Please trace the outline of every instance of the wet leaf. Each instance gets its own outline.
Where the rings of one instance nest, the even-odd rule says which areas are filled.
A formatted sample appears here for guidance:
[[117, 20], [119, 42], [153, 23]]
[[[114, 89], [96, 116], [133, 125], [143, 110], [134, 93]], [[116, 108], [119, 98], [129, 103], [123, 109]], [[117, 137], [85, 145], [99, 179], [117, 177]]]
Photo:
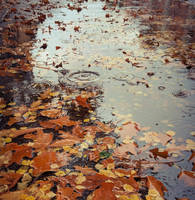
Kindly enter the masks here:
[[128, 158], [129, 156], [128, 157], [128, 152], [135, 155], [137, 154], [137, 148], [135, 144], [134, 143], [130, 143], [128, 144], [122, 144], [114, 150], [114, 156], [120, 157], [124, 157]]
[[43, 116], [45, 116], [51, 118], [55, 118], [60, 117], [60, 115], [61, 111], [57, 109], [51, 109], [49, 110], [44, 110], [39, 113]]
[[1, 171], [0, 176], [0, 183], [1, 187], [2, 185], [6, 185], [8, 186], [8, 190], [9, 189], [15, 186], [16, 183], [18, 182], [22, 175], [17, 173], [10, 173], [12, 172], [6, 173], [4, 172], [3, 174]]
[[111, 155], [112, 154], [106, 151], [103, 151], [99, 153], [101, 159], [102, 157], [102, 159], [109, 158]]
[[164, 199], [163, 196], [164, 196], [164, 192], [167, 191], [166, 187], [158, 180], [152, 176], [148, 176], [147, 178], [149, 191], [149, 195], [147, 196], [153, 196], [154, 193], [154, 196], [158, 197], [159, 195], [159, 199]]
[[49, 171], [52, 169], [51, 166], [52, 164], [56, 163], [57, 160], [56, 153], [51, 151], [52, 152], [46, 151], [43, 152], [39, 155], [37, 156], [33, 159], [33, 163], [30, 165], [34, 168], [33, 173], [33, 175], [38, 175], [44, 172]]
[[179, 180], [183, 180], [185, 183], [186, 184], [191, 187], [195, 187], [195, 173], [190, 171], [186, 171], [184, 170], [180, 172], [179, 177], [178, 175]]
[[166, 158], [170, 155], [168, 155], [168, 151], [165, 150], [161, 151], [160, 152], [159, 148], [153, 148], [155, 149], [151, 149], [150, 152], [153, 154], [155, 159], [157, 158], [157, 156], [164, 158]]
[[86, 97], [82, 97], [81, 95], [76, 97], [76, 102], [81, 106], [85, 108], [91, 109], [91, 105], [88, 103], [88, 99]]
[[109, 200], [107, 199], [112, 200], [117, 200], [117, 199], [114, 194], [113, 191], [114, 184], [112, 183], [102, 183], [102, 184], [99, 189], [98, 189], [94, 191], [92, 200]]

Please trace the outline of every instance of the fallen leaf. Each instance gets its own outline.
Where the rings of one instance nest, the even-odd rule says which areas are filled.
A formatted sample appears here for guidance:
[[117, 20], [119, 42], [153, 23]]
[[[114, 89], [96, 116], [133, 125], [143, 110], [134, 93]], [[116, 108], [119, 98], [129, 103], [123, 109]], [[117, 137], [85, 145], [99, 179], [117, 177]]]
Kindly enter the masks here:
[[93, 196], [92, 200], [101, 200], [99, 199], [104, 200], [117, 200], [117, 199], [114, 194], [113, 191], [114, 184], [112, 183], [105, 183], [107, 182], [103, 183], [102, 184], [99, 189], [98, 189], [93, 192]]
[[51, 170], [51, 165], [55, 163], [56, 163], [57, 159], [56, 153], [51, 151], [52, 152], [46, 151], [43, 152], [39, 155], [37, 156], [33, 159], [33, 163], [30, 165], [34, 168], [33, 173], [33, 175], [38, 175], [44, 172]]
[[52, 109], [48, 110], [44, 110], [40, 112], [41, 115], [47, 117], [51, 118], [55, 118], [60, 117], [61, 110], [57, 109]]
[[155, 149], [151, 149], [150, 151], [154, 156], [155, 160], [157, 157], [158, 156], [163, 158], [167, 158], [168, 156], [168, 151], [164, 150], [165, 151], [159, 151], [159, 148], [153, 148]]
[[127, 153], [129, 152], [134, 155], [138, 154], [137, 153], [137, 148], [135, 144], [134, 143], [130, 143], [128, 144], [121, 144], [121, 146], [117, 147], [114, 151], [114, 152], [113, 156], [120, 157], [127, 157], [125, 158], [129, 157]]
[[[160, 195], [159, 198], [162, 197], [163, 200], [164, 192], [165, 191], [167, 191], [166, 187], [158, 180], [152, 176], [147, 176], [147, 184], [149, 189], [149, 193], [152, 192], [150, 193], [154, 192], [156, 196], [157, 195], [158, 197], [158, 193]], [[150, 194], [149, 195], [150, 197]]]
[[183, 172], [182, 170], [178, 176], [179, 180], [183, 180], [185, 183], [186, 184], [191, 187], [195, 187], [195, 176], [194, 172], [188, 171], [183, 170]]

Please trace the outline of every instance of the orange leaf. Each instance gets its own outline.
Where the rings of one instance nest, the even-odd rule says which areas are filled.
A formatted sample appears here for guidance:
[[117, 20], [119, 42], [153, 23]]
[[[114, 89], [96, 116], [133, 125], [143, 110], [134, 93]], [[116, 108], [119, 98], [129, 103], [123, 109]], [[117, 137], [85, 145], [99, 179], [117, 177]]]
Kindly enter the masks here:
[[44, 148], [46, 147], [52, 142], [53, 136], [52, 134], [44, 133], [42, 129], [38, 130], [36, 135], [30, 134], [24, 136], [24, 138], [29, 139], [33, 139], [34, 141], [33, 147], [36, 148]]
[[81, 96], [77, 96], [76, 98], [76, 102], [81, 106], [85, 108], [86, 108], [90, 109], [91, 107], [91, 106], [87, 101], [88, 99]]
[[63, 200], [67, 199], [76, 200], [76, 198], [80, 196], [79, 194], [75, 192], [72, 188], [68, 187], [65, 188], [63, 187], [58, 186], [57, 189], [57, 200]]
[[41, 94], [40, 95], [41, 99], [44, 99], [52, 97], [49, 95], [51, 93], [51, 89], [50, 88], [48, 89]]
[[54, 118], [59, 117], [61, 111], [57, 109], [52, 109], [48, 110], [44, 110], [39, 113], [43, 116], [45, 116], [50, 118]]
[[114, 184], [112, 183], [102, 183], [101, 187], [99, 189], [95, 190], [93, 194], [94, 196], [93, 195], [93, 200], [109, 200], [107, 199], [112, 200], [117, 200], [117, 199], [114, 194], [112, 190], [113, 190]]
[[0, 176], [0, 183], [1, 187], [3, 185], [7, 185], [9, 189], [15, 186], [15, 185], [21, 177], [22, 175], [23, 174], [11, 173], [1, 173]]
[[154, 177], [152, 176], [148, 176], [147, 179], [148, 183], [147, 181], [148, 187], [150, 189], [155, 189], [160, 195], [162, 198], [164, 195], [164, 191], [167, 191], [166, 187], [158, 180]]
[[72, 145], [71, 146], [77, 143], [80, 143], [81, 141], [81, 139], [76, 136], [70, 134], [70, 133], [62, 131], [59, 131], [59, 133], [63, 134], [59, 137], [61, 137], [64, 139], [58, 140], [54, 142], [49, 146], [54, 147], [60, 147], [68, 145]]
[[0, 195], [0, 200], [12, 200], [10, 199], [20, 200], [22, 195], [24, 194], [24, 191], [21, 190], [21, 191], [8, 192], [4, 194]]
[[99, 127], [101, 131], [107, 132], [111, 132], [113, 129], [107, 125], [99, 121], [96, 121], [97, 126], [98, 124], [98, 129]]
[[78, 124], [78, 122], [70, 120], [68, 116], [64, 116], [62, 117], [54, 120], [50, 120], [46, 122], [42, 122], [40, 123], [42, 127], [43, 126], [45, 128], [52, 128], [56, 127], [56, 125], [60, 127], [67, 126], [72, 126]]
[[23, 120], [21, 117], [11, 117], [8, 122], [7, 124], [10, 126], [12, 126], [14, 124]]
[[81, 138], [83, 138], [86, 133], [85, 131], [84, 133], [84, 130], [81, 126], [77, 124], [77, 126], [76, 124], [72, 130], [72, 134]]
[[38, 101], [33, 102], [30, 107], [32, 108], [36, 108], [37, 107], [41, 104], [41, 100], [36, 100]]
[[38, 175], [44, 172], [51, 170], [51, 165], [55, 163], [56, 163], [57, 159], [56, 154], [55, 152], [49, 152], [45, 151], [43, 152], [39, 155], [33, 159], [32, 167], [34, 168], [33, 173], [33, 175]]

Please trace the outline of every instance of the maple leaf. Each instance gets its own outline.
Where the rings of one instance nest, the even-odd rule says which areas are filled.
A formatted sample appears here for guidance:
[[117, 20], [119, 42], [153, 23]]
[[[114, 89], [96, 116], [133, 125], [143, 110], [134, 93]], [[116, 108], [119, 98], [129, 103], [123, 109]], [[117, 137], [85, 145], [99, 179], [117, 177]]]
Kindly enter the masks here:
[[119, 130], [117, 132], [121, 138], [123, 140], [127, 139], [131, 139], [132, 137], [137, 135], [139, 128], [138, 130], [137, 124], [129, 122], [128, 122], [124, 124], [123, 124], [121, 128], [119, 128]]
[[128, 158], [129, 157], [127, 153], [130, 152], [132, 154], [136, 155], [137, 153], [137, 148], [135, 144], [134, 143], [131, 143], [127, 144], [121, 144], [121, 146], [117, 147], [114, 152], [113, 156], [120, 157], [124, 157]]

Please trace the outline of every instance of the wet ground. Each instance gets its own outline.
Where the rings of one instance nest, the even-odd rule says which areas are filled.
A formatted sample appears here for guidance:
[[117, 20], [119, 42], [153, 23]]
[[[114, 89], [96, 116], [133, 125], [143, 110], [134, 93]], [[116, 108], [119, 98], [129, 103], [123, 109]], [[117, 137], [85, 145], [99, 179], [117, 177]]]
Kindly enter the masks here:
[[[109, 132], [119, 146], [136, 143], [137, 147], [123, 147], [128, 149], [128, 155], [121, 149], [107, 147], [106, 156], [102, 155], [106, 149], [100, 150], [100, 160], [91, 158], [95, 165], [99, 164], [113, 153], [113, 158], [123, 157], [128, 160], [127, 171], [132, 165], [137, 172], [136, 177], [138, 182], [138, 177], [154, 176], [163, 183], [168, 190], [162, 198], [171, 199], [187, 198], [191, 200], [195, 198], [194, 188], [194, 170], [195, 92], [194, 43], [195, 39], [194, 6], [193, 1], [151, 1], [118, 1], [117, 3], [109, 1], [72, 1], [60, 2], [52, 0], [36, 2], [21, 2], [15, 3], [3, 2], [4, 7], [1, 11], [1, 72], [0, 88], [1, 100], [1, 122], [2, 148], [11, 143], [28, 143], [28, 139], [35, 139], [28, 136], [22, 142], [14, 137], [5, 135], [5, 130], [41, 127], [45, 129], [45, 133], [54, 129], [59, 132], [62, 128], [57, 128], [50, 124], [43, 124], [46, 120], [59, 119], [65, 115], [70, 117], [72, 125], [84, 127], [90, 127], [101, 122], [108, 128], [104, 127], [103, 132]], [[84, 153], [98, 142], [94, 135], [93, 140], [81, 137], [80, 146], [70, 146], [79, 154]], [[91, 196], [83, 195], [83, 199], [98, 199], [98, 195], [94, 192]], [[34, 169], [33, 177], [34, 183], [39, 172], [34, 171], [37, 166], [32, 164], [30, 168]], [[143, 190], [139, 190], [140, 198], [152, 199], [152, 196], [145, 198]], [[72, 170], [75, 163], [71, 160], [67, 168]], [[11, 166], [3, 163], [2, 171]], [[131, 199], [122, 197], [117, 193], [117, 199]], [[138, 160], [142, 162], [141, 166], [134, 165]], [[73, 153], [72, 158], [77, 159], [78, 155]], [[9, 143], [5, 138], [13, 138]], [[61, 198], [57, 192], [57, 199]], [[65, 122], [64, 126], [70, 127]], [[127, 160], [122, 163], [127, 165]], [[90, 162], [86, 165], [90, 168]], [[73, 131], [68, 129], [62, 131]], [[124, 192], [129, 192], [126, 188]], [[18, 160], [17, 165], [21, 164]]]

